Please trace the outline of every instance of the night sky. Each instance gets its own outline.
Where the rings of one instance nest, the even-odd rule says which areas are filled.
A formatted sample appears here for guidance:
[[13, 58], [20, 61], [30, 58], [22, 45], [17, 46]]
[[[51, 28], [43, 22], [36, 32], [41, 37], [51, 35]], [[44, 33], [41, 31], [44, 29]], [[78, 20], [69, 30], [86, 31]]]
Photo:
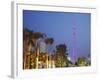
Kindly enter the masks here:
[[[76, 59], [80, 56], [86, 56], [86, 57], [91, 54], [90, 45], [91, 47], [90, 43], [90, 39], [91, 33], [90, 35], [91, 31], [90, 32], [91, 28], [91, 14], [89, 13], [83, 13], [67, 12], [58, 12], [42, 11], [35, 11], [27, 10], [23, 10], [23, 27], [25, 27], [29, 29], [34, 31], [35, 32], [40, 32], [44, 33], [49, 37], [55, 38], [54, 39], [53, 49], [56, 45], [61, 44], [66, 44], [67, 46], [68, 51], [69, 55], [71, 58], [72, 60], [73, 58], [73, 48], [77, 49], [76, 50], [74, 53], [74, 56]], [[75, 27], [75, 32], [76, 36], [77, 37], [73, 38], [73, 27]]]

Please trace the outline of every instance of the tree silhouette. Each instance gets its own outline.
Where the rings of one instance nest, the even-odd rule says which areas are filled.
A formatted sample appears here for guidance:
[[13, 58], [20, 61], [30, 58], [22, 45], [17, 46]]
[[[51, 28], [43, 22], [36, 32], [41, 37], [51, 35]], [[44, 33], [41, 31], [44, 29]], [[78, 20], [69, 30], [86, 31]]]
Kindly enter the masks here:
[[77, 61], [77, 65], [80, 66], [88, 66], [87, 58], [82, 56], [83, 57], [79, 57]]
[[53, 38], [47, 38], [46, 37], [45, 42], [48, 46], [49, 43], [50, 45], [53, 44], [54, 40]]
[[[65, 44], [60, 44], [56, 46], [56, 56], [55, 54], [56, 67], [66, 67], [67, 65], [67, 57], [68, 53], [67, 48]], [[66, 52], [67, 52], [67, 53], [66, 54]]]
[[[45, 42], [47, 46], [49, 45], [52, 45], [54, 41], [54, 39], [52, 38], [47, 38], [46, 37]], [[47, 68], [48, 66], [48, 58], [49, 60], [50, 65], [51, 63], [51, 58], [52, 58], [50, 53], [48, 51], [47, 57], [47, 61], [46, 59], [47, 63]]]

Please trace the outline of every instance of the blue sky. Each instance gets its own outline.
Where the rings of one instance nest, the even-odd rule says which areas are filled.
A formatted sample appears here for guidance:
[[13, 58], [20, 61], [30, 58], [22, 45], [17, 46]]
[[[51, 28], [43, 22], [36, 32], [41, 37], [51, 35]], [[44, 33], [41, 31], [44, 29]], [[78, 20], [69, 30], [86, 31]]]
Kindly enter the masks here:
[[[54, 38], [54, 42], [53, 46], [60, 44], [66, 44], [68, 49], [69, 55], [73, 60], [73, 48], [76, 47], [75, 49], [77, 49], [77, 50], [74, 54], [76, 58], [76, 59], [80, 56], [88, 56], [86, 55], [90, 54], [90, 39], [91, 33], [90, 35], [91, 31], [90, 32], [91, 28], [91, 14], [89, 13], [83, 13], [67, 12], [57, 12], [41, 11], [35, 11], [27, 10], [23, 10], [23, 27], [25, 27], [29, 29], [34, 31], [35, 32], [40, 32], [44, 33], [49, 37], [50, 37]], [[76, 29], [75, 31], [76, 35], [76, 39], [73, 39], [73, 27], [77, 28]]]

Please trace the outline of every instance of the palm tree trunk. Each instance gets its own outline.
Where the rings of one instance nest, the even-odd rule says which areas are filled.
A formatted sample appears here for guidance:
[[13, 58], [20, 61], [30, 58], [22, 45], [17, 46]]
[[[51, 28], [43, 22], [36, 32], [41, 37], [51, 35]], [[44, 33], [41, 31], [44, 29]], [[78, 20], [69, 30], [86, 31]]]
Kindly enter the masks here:
[[24, 54], [24, 59], [23, 64], [24, 62], [23, 69], [26, 69], [26, 54]]
[[48, 54], [46, 57], [46, 68], [48, 68]]
[[36, 57], [36, 69], [38, 69], [38, 57]]
[[37, 51], [36, 62], [36, 69], [38, 69], [38, 62], [39, 54], [40, 50], [39, 52], [39, 48], [38, 46]]
[[28, 69], [30, 69], [30, 51], [28, 54]]

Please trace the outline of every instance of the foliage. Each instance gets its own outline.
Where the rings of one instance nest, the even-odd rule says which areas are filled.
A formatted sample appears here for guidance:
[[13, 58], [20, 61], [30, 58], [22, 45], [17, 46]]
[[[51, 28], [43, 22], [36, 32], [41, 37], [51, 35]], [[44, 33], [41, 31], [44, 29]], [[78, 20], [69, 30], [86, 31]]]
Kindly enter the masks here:
[[46, 44], [53, 44], [54, 40], [53, 38], [46, 38], [45, 41]]
[[87, 66], [88, 65], [86, 57], [79, 57], [77, 63], [78, 66]]
[[[67, 55], [68, 55], [67, 48], [65, 44], [60, 44], [56, 46], [55, 65], [56, 65], [56, 67], [66, 67], [67, 66], [67, 62], [69, 61], [67, 60]], [[67, 53], [66, 53], [67, 52]]]

